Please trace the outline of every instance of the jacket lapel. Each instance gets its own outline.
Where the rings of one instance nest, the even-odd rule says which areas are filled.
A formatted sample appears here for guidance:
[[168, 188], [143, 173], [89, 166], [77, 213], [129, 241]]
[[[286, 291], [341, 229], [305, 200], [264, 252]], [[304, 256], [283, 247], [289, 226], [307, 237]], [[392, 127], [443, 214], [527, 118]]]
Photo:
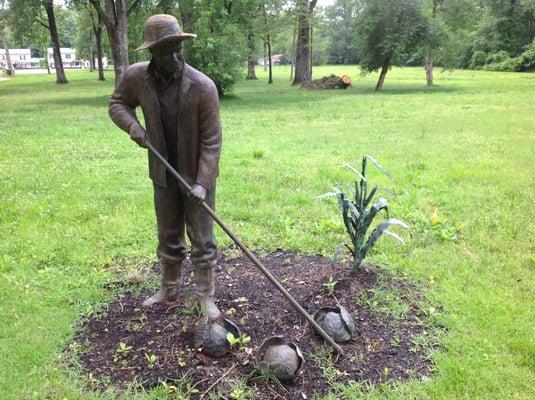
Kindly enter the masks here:
[[147, 114], [148, 118], [147, 119], [153, 123], [149, 128], [149, 134], [156, 139], [159, 144], [160, 149], [165, 149], [165, 142], [161, 117], [161, 108], [156, 90], [156, 83], [154, 75], [151, 71], [152, 65], [149, 65], [145, 78], [144, 92], [147, 99], [144, 110]]
[[180, 121], [182, 114], [184, 110], [184, 107], [187, 103], [187, 99], [189, 90], [192, 82], [190, 76], [191, 72], [191, 68], [188, 64], [184, 64], [184, 70], [183, 70], [179, 87], [178, 110], [178, 121]]
[[189, 99], [188, 101], [189, 92], [192, 82], [190, 77], [191, 73], [191, 68], [188, 64], [184, 64], [184, 69], [180, 80], [178, 102], [177, 107], [178, 107], [177, 130], [177, 148], [179, 149], [184, 146], [184, 135], [188, 135], [188, 132], [184, 132], [186, 123], [183, 120], [183, 114], [188, 107]]

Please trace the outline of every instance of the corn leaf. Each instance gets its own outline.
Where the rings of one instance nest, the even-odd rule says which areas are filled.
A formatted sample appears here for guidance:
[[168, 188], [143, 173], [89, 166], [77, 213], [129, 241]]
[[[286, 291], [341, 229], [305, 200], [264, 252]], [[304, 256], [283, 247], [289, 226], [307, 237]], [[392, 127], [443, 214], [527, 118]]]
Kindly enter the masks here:
[[376, 187], [374, 187], [369, 195], [366, 199], [363, 204], [364, 208], [365, 206], [366, 208], [375, 195], [378, 189], [377, 185]]
[[[394, 218], [392, 218], [383, 222], [379, 225], [377, 227], [370, 235], [366, 243], [362, 248], [361, 254], [363, 259], [374, 245], [381, 235], [387, 231], [389, 226], [393, 225], [397, 225], [407, 229], [410, 228], [404, 222]], [[390, 232], [389, 236], [393, 236], [392, 233], [394, 232]]]
[[327, 198], [334, 197], [339, 195], [340, 191], [336, 191], [338, 192], [328, 192], [323, 194], [319, 196], [314, 197], [314, 199], [322, 199]]
[[405, 242], [403, 238], [402, 238], [394, 232], [391, 231], [387, 229], [383, 233], [386, 235], [390, 236], [394, 238], [403, 244], [405, 244]]
[[367, 181], [361, 180], [360, 184], [361, 186], [361, 200], [360, 204], [364, 206], [364, 202], [367, 197]]
[[359, 188], [359, 185], [357, 181], [356, 180], [354, 184], [355, 190], [355, 202], [358, 204], [362, 204], [362, 201]]
[[371, 156], [370, 155], [366, 155], [365, 158], [370, 160], [377, 168], [387, 176], [392, 179], [392, 177], [390, 173], [379, 163]]
[[389, 222], [391, 226], [392, 225], [395, 225], [400, 226], [405, 229], [410, 229], [410, 227], [404, 222], [398, 219], [394, 218], [391, 218], [384, 222]]
[[355, 206], [351, 201], [347, 201], [348, 203], [349, 210], [351, 211], [355, 219], [359, 219], [361, 214]]
[[341, 209], [344, 214], [347, 214], [347, 205], [348, 201], [349, 200], [345, 199], [345, 195], [342, 193], [341, 193], [338, 198]]
[[379, 198], [379, 199], [369, 210], [364, 217], [362, 222], [361, 229], [365, 232], [366, 232], [375, 217], [380, 210], [384, 210], [388, 213], [388, 204], [387, 200], [383, 198]]
[[343, 164], [344, 167], [349, 169], [355, 173], [361, 180], [366, 180], [365, 176], [360, 173], [359, 171], [350, 165], [346, 163]]

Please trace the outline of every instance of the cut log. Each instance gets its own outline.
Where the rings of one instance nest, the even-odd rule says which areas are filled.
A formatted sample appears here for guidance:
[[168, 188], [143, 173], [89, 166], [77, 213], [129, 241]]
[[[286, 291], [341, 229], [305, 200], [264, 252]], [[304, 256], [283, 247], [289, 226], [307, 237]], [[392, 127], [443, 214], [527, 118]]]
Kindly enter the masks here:
[[321, 78], [317, 80], [314, 80], [302, 86], [308, 89], [345, 89], [351, 85], [351, 78], [347, 75], [343, 75], [341, 78], [333, 74], [332, 75]]

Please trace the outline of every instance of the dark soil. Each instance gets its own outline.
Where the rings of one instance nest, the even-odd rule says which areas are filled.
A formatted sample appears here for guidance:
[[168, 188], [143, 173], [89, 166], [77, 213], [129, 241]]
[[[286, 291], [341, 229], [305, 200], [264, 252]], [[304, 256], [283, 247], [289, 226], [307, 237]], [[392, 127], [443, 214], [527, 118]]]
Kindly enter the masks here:
[[[197, 391], [191, 398], [198, 398], [222, 376], [213, 389], [222, 398], [230, 398], [230, 392], [238, 380], [246, 381], [258, 399], [304, 399], [329, 391], [331, 383], [356, 381], [376, 384], [388, 381], [428, 376], [433, 365], [424, 352], [430, 343], [422, 343], [422, 338], [428, 337], [429, 327], [425, 312], [417, 305], [422, 303], [421, 293], [415, 286], [374, 267], [363, 268], [356, 277], [350, 277], [350, 266], [337, 264], [334, 269], [330, 261], [319, 255], [298, 255], [285, 251], [276, 251], [259, 258], [278, 277], [290, 292], [311, 314], [320, 306], [339, 303], [345, 306], [354, 317], [357, 329], [353, 339], [342, 346], [346, 355], [339, 358], [331, 357], [322, 340], [245, 256], [232, 257], [227, 250], [220, 258], [217, 291], [220, 309], [252, 339], [248, 349], [238, 349], [221, 359], [210, 359], [193, 347], [193, 327], [198, 318], [190, 300], [193, 289], [190, 265], [185, 275], [184, 299], [175, 304], [157, 305], [150, 309], [142, 309], [141, 303], [148, 293], [134, 294], [129, 288], [99, 316], [84, 321], [71, 348], [79, 347], [78, 356], [83, 367], [101, 382], [123, 387], [135, 380], [148, 388], [163, 381], [176, 385], [186, 375]], [[253, 351], [263, 340], [272, 335], [284, 335], [294, 341], [305, 354], [305, 364], [294, 382], [282, 386], [258, 377], [254, 372]], [[331, 275], [337, 281], [334, 296], [328, 295], [325, 285]], [[132, 347], [119, 352], [120, 342]], [[146, 357], [157, 356], [151, 366]]]

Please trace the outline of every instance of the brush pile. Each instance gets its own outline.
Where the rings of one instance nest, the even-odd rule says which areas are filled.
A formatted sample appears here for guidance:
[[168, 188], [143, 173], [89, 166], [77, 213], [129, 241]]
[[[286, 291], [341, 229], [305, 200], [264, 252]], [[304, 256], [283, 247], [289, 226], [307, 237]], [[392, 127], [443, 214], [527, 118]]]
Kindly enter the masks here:
[[345, 89], [351, 85], [351, 80], [348, 75], [344, 75], [341, 77], [332, 74], [329, 76], [323, 77], [319, 79], [309, 82], [303, 85], [305, 88], [310, 89], [324, 90], [327, 89]]

